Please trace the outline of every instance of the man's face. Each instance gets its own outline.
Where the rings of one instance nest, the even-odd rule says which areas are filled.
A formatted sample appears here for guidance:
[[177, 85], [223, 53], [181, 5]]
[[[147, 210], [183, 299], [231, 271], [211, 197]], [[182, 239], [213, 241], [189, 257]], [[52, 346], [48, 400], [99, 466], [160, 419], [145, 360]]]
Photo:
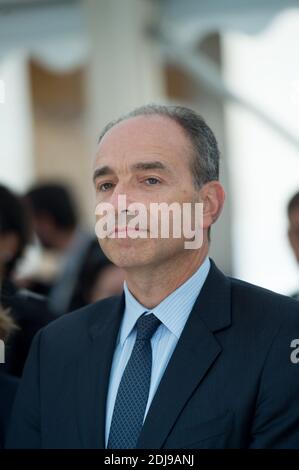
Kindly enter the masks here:
[[290, 212], [289, 217], [289, 239], [294, 253], [296, 257], [298, 264], [299, 262], [299, 207], [295, 208]]
[[[113, 205], [117, 215], [117, 197], [125, 194], [127, 205], [137, 202], [145, 205], [148, 212], [150, 203], [178, 203], [199, 201], [200, 192], [195, 188], [190, 168], [191, 155], [192, 149], [188, 139], [178, 124], [166, 117], [155, 116], [142, 116], [129, 119], [118, 124], [105, 134], [99, 145], [94, 165], [95, 175], [96, 204], [105, 202]], [[147, 238], [131, 238], [127, 232], [125, 238], [108, 238], [100, 239], [100, 245], [107, 256], [117, 265], [124, 268], [149, 265], [158, 265], [164, 261], [183, 252], [184, 248], [184, 238], [149, 238], [149, 232]]]

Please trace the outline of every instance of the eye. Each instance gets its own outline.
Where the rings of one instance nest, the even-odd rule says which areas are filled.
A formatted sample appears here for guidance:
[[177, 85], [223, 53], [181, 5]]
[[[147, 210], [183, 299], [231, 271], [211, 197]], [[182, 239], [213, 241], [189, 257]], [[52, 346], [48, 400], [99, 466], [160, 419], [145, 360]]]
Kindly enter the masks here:
[[98, 184], [97, 186], [97, 190], [103, 192], [105, 192], [109, 190], [113, 185], [112, 183], [106, 182], [107, 183]]
[[157, 178], [151, 177], [148, 178], [144, 181], [147, 182], [148, 185], [154, 185], [158, 183], [160, 183], [160, 182]]

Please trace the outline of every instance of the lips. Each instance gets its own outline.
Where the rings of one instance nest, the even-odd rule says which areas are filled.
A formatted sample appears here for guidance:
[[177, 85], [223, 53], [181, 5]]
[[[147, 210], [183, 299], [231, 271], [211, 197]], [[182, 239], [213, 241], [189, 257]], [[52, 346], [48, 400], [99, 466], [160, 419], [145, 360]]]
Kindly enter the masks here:
[[113, 234], [121, 233], [138, 232], [142, 232], [146, 231], [147, 233], [147, 230], [141, 229], [137, 228], [139, 227], [132, 228], [132, 227], [125, 226], [123, 227], [117, 227], [113, 230], [111, 232], [109, 235], [110, 237]]

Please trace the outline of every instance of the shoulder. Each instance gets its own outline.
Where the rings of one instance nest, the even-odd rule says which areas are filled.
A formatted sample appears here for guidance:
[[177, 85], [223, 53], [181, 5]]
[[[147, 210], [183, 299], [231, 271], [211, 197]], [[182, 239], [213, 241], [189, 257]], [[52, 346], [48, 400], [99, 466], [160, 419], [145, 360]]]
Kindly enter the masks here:
[[96, 302], [96, 303], [88, 305], [79, 309], [63, 315], [46, 326], [43, 330], [46, 334], [53, 334], [71, 331], [73, 332], [78, 330], [82, 331], [82, 329], [88, 328], [93, 326], [93, 324], [98, 323], [105, 319], [120, 301], [122, 297], [118, 296], [114, 296]]
[[258, 323], [260, 326], [264, 325], [270, 329], [285, 322], [293, 324], [299, 322], [299, 302], [291, 297], [279, 294], [272, 291], [236, 278], [227, 276], [217, 268], [212, 259], [211, 261], [211, 269], [206, 282], [207, 286], [206, 295], [213, 298], [215, 305], [215, 296], [218, 300], [218, 308], [227, 307], [231, 310], [233, 323], [246, 325], [254, 325]]
[[46, 344], [48, 349], [53, 345], [58, 350], [62, 348], [66, 350], [66, 345], [75, 347], [88, 339], [89, 332], [95, 327], [98, 327], [109, 319], [110, 316], [113, 315], [120, 303], [122, 298], [121, 296], [114, 296], [102, 300], [64, 315], [53, 321], [45, 327], [40, 330], [39, 335], [40, 344]]
[[234, 278], [229, 278], [231, 283], [231, 291], [232, 311], [235, 318], [241, 317], [246, 324], [246, 318], [252, 323], [257, 324], [261, 327], [267, 328], [268, 332], [286, 328], [286, 329], [299, 331], [299, 302], [292, 298]]
[[241, 298], [245, 302], [253, 303], [265, 306], [278, 307], [282, 308], [284, 307], [294, 309], [299, 313], [299, 303], [293, 298], [289, 296], [280, 294], [275, 292], [250, 283], [234, 278], [229, 278], [231, 284], [232, 290], [232, 294], [236, 300]]

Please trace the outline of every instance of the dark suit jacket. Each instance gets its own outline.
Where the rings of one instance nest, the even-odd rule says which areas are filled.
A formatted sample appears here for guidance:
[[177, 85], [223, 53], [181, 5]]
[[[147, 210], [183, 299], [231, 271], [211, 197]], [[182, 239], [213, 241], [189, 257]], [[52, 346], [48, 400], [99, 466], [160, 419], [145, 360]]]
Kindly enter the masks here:
[[4, 447], [5, 437], [14, 400], [18, 385], [19, 382], [17, 378], [8, 375], [1, 370], [2, 364], [0, 367], [0, 449]]
[[46, 298], [35, 294], [34, 292], [19, 290], [10, 280], [4, 280], [2, 286], [0, 304], [5, 308], [9, 308], [12, 317], [18, 328], [10, 336], [6, 346], [6, 360], [4, 368], [6, 373], [19, 377], [22, 375], [24, 365], [30, 349], [31, 343], [35, 335], [41, 328], [45, 326], [51, 321], [57, 318], [49, 310]]
[[[140, 448], [299, 448], [299, 365], [290, 360], [292, 339], [299, 338], [299, 305], [297, 301], [225, 276], [212, 264], [208, 277], [195, 304], [149, 409], [138, 444]], [[106, 398], [111, 364], [124, 307], [124, 296], [106, 299], [61, 318], [40, 331], [35, 338], [16, 400], [7, 444], [7, 448], [104, 448]]]

